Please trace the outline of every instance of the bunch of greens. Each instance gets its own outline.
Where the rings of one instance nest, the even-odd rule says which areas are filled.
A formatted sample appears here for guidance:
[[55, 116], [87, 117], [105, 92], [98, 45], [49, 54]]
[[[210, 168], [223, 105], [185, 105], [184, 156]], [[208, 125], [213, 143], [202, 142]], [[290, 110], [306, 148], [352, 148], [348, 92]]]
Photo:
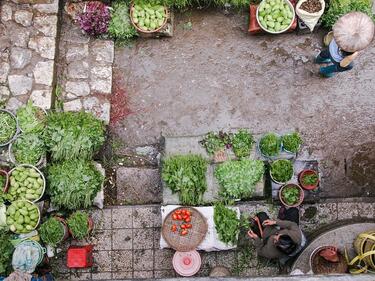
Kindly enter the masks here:
[[226, 207], [221, 203], [217, 203], [214, 208], [214, 218], [215, 228], [219, 236], [219, 240], [227, 244], [234, 245], [237, 243], [238, 235], [240, 231], [240, 220], [237, 216], [237, 212], [234, 210]]
[[254, 139], [252, 135], [245, 129], [241, 129], [235, 134], [234, 134], [231, 140], [232, 148], [235, 154], [238, 158], [246, 157], [250, 155], [251, 150], [254, 143]]
[[293, 164], [290, 160], [284, 159], [279, 159], [281, 160], [277, 160], [271, 164], [270, 172], [273, 179], [278, 182], [283, 183], [284, 183], [290, 180], [293, 176]]
[[27, 134], [23, 134], [13, 143], [12, 148], [12, 152], [17, 163], [36, 165], [43, 156], [45, 154], [46, 150], [43, 139], [40, 134], [28, 133]]
[[15, 119], [12, 115], [5, 111], [0, 111], [0, 125], [1, 123], [0, 130], [0, 145], [9, 142], [13, 137], [17, 131], [17, 124]]
[[282, 193], [281, 195], [283, 200], [288, 206], [292, 206], [298, 203], [300, 199], [300, 194], [301, 190], [296, 186], [292, 185], [288, 185], [282, 189]]
[[18, 109], [16, 114], [19, 122], [19, 125], [21, 129], [24, 133], [28, 133], [32, 132], [36, 133], [41, 132], [43, 131], [46, 125], [46, 115], [44, 111], [40, 108], [33, 106], [33, 104], [31, 100], [29, 100], [27, 104], [25, 106], [21, 107]]
[[318, 178], [318, 174], [317, 176], [314, 172], [314, 174], [304, 174], [301, 181], [304, 186], [311, 186], [316, 185], [319, 179]]
[[259, 160], [254, 160], [244, 159], [237, 161], [228, 161], [221, 164], [217, 166], [214, 173], [221, 187], [221, 196], [228, 199], [241, 199], [251, 197], [255, 189], [256, 183], [260, 181], [264, 173], [264, 163]]
[[49, 184], [47, 192], [51, 197], [51, 201], [54, 206], [71, 210], [75, 210], [81, 208], [86, 208], [92, 205], [93, 200], [98, 192], [101, 188], [104, 178], [91, 161], [87, 161], [79, 159], [67, 161], [59, 163], [55, 163], [48, 167], [47, 172], [47, 180]]
[[374, 16], [372, 10], [372, 0], [331, 0], [329, 6], [328, 11], [325, 12], [322, 17], [322, 22], [324, 26], [328, 28], [332, 28], [339, 18], [347, 13], [356, 11], [364, 13], [374, 19]]
[[48, 115], [48, 121], [45, 133], [45, 143], [52, 156], [53, 160], [70, 160], [79, 158], [82, 159], [90, 159], [102, 146], [105, 140], [105, 127], [102, 121], [94, 117], [91, 113], [81, 112], [57, 112]]
[[1, 252], [0, 259], [0, 275], [6, 275], [6, 276], [11, 273], [12, 269], [12, 257], [14, 248], [11, 242], [11, 237], [9, 233], [4, 230], [0, 230], [0, 254]]
[[283, 148], [287, 151], [294, 153], [297, 153], [299, 149], [299, 148], [303, 142], [300, 136], [297, 132], [293, 132], [293, 133], [282, 136], [282, 140]]
[[199, 142], [206, 150], [209, 155], [213, 155], [217, 152], [226, 149], [224, 148], [229, 148], [231, 145], [231, 135], [227, 133], [221, 131], [217, 134], [213, 132], [206, 133], [208, 134], [204, 137], [204, 139]]
[[108, 31], [111, 37], [115, 39], [120, 42], [125, 42], [138, 35], [134, 27], [131, 23], [129, 13], [129, 8], [126, 2], [121, 1], [117, 1], [112, 5], [111, 18], [109, 24]]
[[64, 227], [62, 222], [61, 222], [57, 219], [53, 217], [51, 217], [45, 222], [40, 226], [39, 231], [42, 241], [52, 246], [56, 246], [59, 242], [61, 242], [65, 235], [65, 232]]
[[266, 156], [275, 156], [279, 155], [280, 151], [281, 142], [281, 138], [277, 135], [273, 133], [268, 133], [262, 137], [259, 144], [259, 148], [262, 154], [264, 154]]
[[82, 211], [78, 211], [72, 214], [71, 214], [67, 221], [68, 226], [71, 232], [73, 237], [78, 240], [83, 240], [81, 239], [87, 238], [90, 232], [89, 221], [89, 217], [87, 213]]
[[201, 203], [203, 195], [207, 188], [206, 177], [207, 163], [202, 156], [189, 154], [190, 155], [180, 155], [172, 156], [166, 159], [163, 164], [162, 178], [174, 194], [178, 191], [180, 203], [184, 205], [197, 205]]

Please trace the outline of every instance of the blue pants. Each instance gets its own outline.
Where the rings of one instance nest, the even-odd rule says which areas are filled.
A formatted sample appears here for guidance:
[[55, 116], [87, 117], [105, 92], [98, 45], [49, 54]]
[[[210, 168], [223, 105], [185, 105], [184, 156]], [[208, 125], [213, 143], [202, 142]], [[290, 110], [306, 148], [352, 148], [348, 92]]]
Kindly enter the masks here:
[[351, 63], [346, 67], [341, 67], [339, 63], [333, 60], [330, 54], [328, 49], [324, 49], [316, 58], [316, 63], [331, 63], [331, 65], [325, 67], [321, 67], [319, 72], [325, 77], [332, 77], [337, 72], [342, 72], [350, 70], [353, 68], [353, 63]]

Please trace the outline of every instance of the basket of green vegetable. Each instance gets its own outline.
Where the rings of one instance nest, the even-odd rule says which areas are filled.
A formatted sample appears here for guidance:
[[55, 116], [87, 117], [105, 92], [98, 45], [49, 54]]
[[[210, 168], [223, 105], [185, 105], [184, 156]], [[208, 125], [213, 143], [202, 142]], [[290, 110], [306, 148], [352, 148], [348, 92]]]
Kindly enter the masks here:
[[303, 142], [298, 132], [292, 132], [294, 133], [289, 133], [282, 136], [282, 146], [284, 151], [291, 154], [296, 154], [299, 150]]
[[27, 164], [21, 164], [14, 168], [9, 172], [10, 178], [10, 182], [6, 197], [10, 202], [22, 199], [26, 199], [36, 203], [43, 195], [45, 191], [46, 186], [46, 182], [43, 173], [38, 169], [34, 166]]
[[7, 218], [7, 224], [12, 232], [20, 234], [28, 233], [34, 230], [38, 225], [40, 221], [40, 211], [36, 204], [28, 200], [19, 200], [13, 202], [8, 208], [6, 212]]
[[52, 246], [55, 246], [69, 237], [69, 231], [66, 223], [62, 218], [56, 217], [52, 217], [40, 225], [39, 231], [42, 241]]
[[7, 172], [5, 170], [1, 170], [0, 168], [0, 193], [1, 195], [1, 191], [6, 192], [8, 185], [9, 180], [9, 176]]
[[0, 147], [8, 145], [11, 142], [15, 139], [18, 133], [19, 128], [18, 125], [18, 121], [14, 114], [9, 111], [4, 109], [0, 109], [0, 125], [1, 123], [0, 130]]
[[46, 120], [47, 112], [43, 109], [39, 107], [33, 105], [32, 101], [30, 99], [26, 105], [19, 108], [16, 113], [17, 118], [19, 122], [19, 126], [20, 130], [21, 131], [25, 133], [34, 132], [39, 132], [43, 131], [46, 125]]
[[9, 145], [8, 149], [9, 157], [12, 163], [16, 164], [27, 164], [34, 165], [39, 167], [43, 164], [46, 152], [46, 148], [43, 139], [40, 134], [32, 133], [24, 133], [19, 136], [14, 142]]
[[262, 29], [267, 32], [273, 34], [279, 34], [284, 32], [288, 30], [292, 25], [295, 19], [295, 11], [293, 6], [289, 0], [263, 0], [260, 4], [257, 9], [256, 15], [257, 21]]
[[283, 184], [287, 182], [292, 179], [294, 173], [293, 164], [290, 160], [284, 159], [280, 159], [273, 162], [270, 167], [270, 176], [273, 181], [278, 184]]
[[273, 133], [270, 132], [262, 136], [258, 143], [257, 147], [259, 152], [263, 157], [273, 159], [277, 157], [280, 153], [281, 149], [281, 138], [279, 134]]
[[168, 11], [166, 7], [162, 5], [157, 4], [143, 3], [134, 3], [130, 9], [130, 15], [131, 21], [134, 26], [139, 32], [144, 33], [154, 33], [162, 29], [166, 25], [168, 17]]
[[70, 233], [74, 239], [81, 240], [87, 238], [93, 229], [94, 227], [94, 223], [92, 219], [86, 212], [80, 211], [76, 211], [70, 215], [67, 221]]
[[304, 198], [304, 192], [302, 188], [299, 185], [290, 183], [285, 185], [280, 188], [279, 193], [279, 198], [282, 204], [286, 206], [287, 207], [297, 207], [303, 202]]

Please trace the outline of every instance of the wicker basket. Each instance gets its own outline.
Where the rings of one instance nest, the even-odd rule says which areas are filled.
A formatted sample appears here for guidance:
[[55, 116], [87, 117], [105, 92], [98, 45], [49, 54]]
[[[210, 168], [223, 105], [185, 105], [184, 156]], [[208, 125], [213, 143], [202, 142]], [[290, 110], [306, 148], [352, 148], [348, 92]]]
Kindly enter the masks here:
[[344, 256], [340, 253], [338, 252], [339, 261], [337, 262], [329, 262], [319, 255], [319, 253], [323, 250], [333, 248], [331, 249], [335, 249], [334, 247], [330, 246], [321, 246], [314, 250], [310, 257], [310, 265], [312, 270], [314, 274], [343, 274], [347, 272], [348, 270], [348, 266]]
[[[162, 228], [162, 235], [164, 239], [170, 247], [177, 251], [184, 252], [195, 250], [200, 244], [204, 239], [207, 233], [208, 227], [205, 217], [197, 210], [195, 208], [187, 207], [181, 207], [175, 209], [168, 214], [165, 219]], [[171, 231], [172, 225], [176, 225], [179, 227], [184, 221], [177, 221], [172, 219], [172, 215], [175, 211], [180, 209], [189, 210], [191, 213], [191, 220], [192, 228], [188, 230], [188, 234], [182, 237], [178, 231], [175, 232]]]
[[151, 33], [155, 33], [159, 31], [163, 28], [164, 28], [167, 23], [169, 16], [170, 16], [169, 13], [168, 9], [165, 7], [165, 16], [163, 24], [159, 27], [157, 29], [153, 30], [150, 31], [141, 29], [134, 21], [133, 17], [134, 7], [134, 2], [131, 6], [130, 11], [130, 19], [132, 24], [136, 29], [138, 32], [143, 33], [149, 34]]

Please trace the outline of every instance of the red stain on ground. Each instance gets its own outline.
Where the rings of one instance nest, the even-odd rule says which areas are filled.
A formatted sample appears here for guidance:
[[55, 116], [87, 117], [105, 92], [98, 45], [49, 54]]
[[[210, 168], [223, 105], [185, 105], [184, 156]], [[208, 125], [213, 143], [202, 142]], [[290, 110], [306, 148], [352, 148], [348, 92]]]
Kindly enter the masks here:
[[129, 107], [129, 97], [126, 92], [126, 91], [121, 84], [121, 79], [117, 78], [119, 77], [114, 77], [114, 81], [112, 93], [111, 98], [111, 106], [110, 121], [110, 125], [114, 125], [128, 116], [133, 113]]

